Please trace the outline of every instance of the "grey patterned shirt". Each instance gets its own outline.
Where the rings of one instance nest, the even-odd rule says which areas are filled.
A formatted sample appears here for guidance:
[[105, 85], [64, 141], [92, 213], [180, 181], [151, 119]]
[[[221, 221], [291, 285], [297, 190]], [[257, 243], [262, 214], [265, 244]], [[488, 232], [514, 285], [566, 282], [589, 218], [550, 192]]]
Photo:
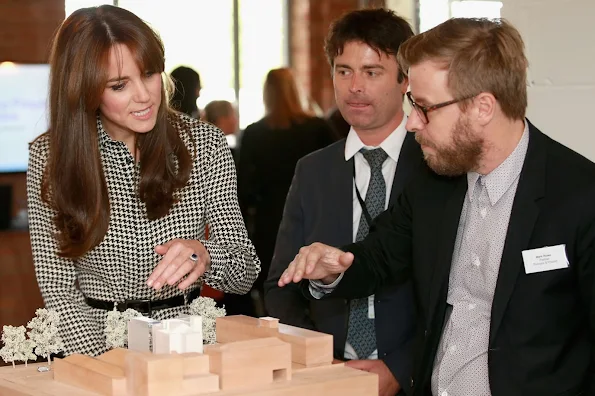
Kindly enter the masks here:
[[[98, 141], [110, 204], [110, 216], [109, 227], [103, 240], [99, 245], [77, 260], [64, 259], [57, 255], [57, 245], [53, 236], [56, 230], [52, 221], [54, 213], [40, 198], [42, 176], [49, 152], [49, 136], [42, 136], [31, 145], [27, 181], [31, 241], [36, 275], [46, 307], [56, 309], [60, 315], [59, 332], [64, 341], [66, 354], [77, 353], [96, 355], [106, 351], [104, 330], [107, 311], [89, 307], [85, 302], [84, 297], [107, 301], [123, 301], [127, 299], [165, 299], [181, 294], [176, 286], [164, 286], [158, 293], [146, 285], [146, 280], [162, 257], [154, 252], [155, 246], [175, 238], [200, 240], [210, 254], [211, 267], [202, 279], [215, 288], [226, 292], [243, 293], [249, 291], [260, 270], [260, 263], [247, 234], [237, 200], [235, 166], [226, 140], [221, 131], [209, 124], [179, 114], [172, 122], [192, 154], [190, 135], [195, 141], [197, 155], [187, 185], [177, 192], [178, 201], [166, 216], [152, 221], [147, 219], [145, 205], [138, 199], [137, 188], [140, 166], [136, 164], [124, 143], [112, 140], [98, 119]], [[186, 311], [184, 306], [154, 311], [153, 317], [158, 320], [175, 317]], [[205, 228], [208, 224], [210, 238], [205, 241]], [[199, 281], [188, 289], [200, 287]]]
[[468, 190], [461, 214], [452, 261], [447, 300], [449, 307], [445, 324], [435, 360], [431, 383], [432, 395], [437, 396], [491, 396], [488, 374], [488, 351], [491, 308], [513, 202], [529, 142], [527, 123], [525, 123], [525, 130], [517, 146], [507, 159], [488, 175], [482, 176], [474, 172], [467, 173]]

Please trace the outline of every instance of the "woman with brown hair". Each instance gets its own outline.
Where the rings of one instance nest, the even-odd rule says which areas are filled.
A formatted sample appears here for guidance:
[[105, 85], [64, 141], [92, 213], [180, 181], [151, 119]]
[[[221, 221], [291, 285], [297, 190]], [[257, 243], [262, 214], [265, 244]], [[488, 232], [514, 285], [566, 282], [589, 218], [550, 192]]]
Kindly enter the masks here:
[[[282, 216], [286, 196], [290, 187], [297, 161], [304, 156], [334, 142], [333, 132], [325, 120], [311, 115], [303, 107], [295, 80], [290, 69], [282, 68], [269, 71], [264, 84], [263, 97], [266, 113], [262, 119], [246, 128], [241, 139], [238, 167], [238, 194], [250, 237], [262, 262], [263, 269], [254, 287], [262, 294], [262, 284], [267, 275], [275, 244], [277, 232]], [[228, 302], [227, 307], [234, 313], [233, 303]], [[253, 313], [248, 310], [240, 313]]]
[[[96, 355], [105, 351], [104, 327], [108, 310], [132, 308], [159, 320], [187, 312], [185, 305], [199, 295], [202, 282], [224, 291], [246, 294], [259, 273], [260, 265], [243, 223], [236, 195], [234, 162], [223, 134], [212, 126], [171, 110], [168, 105], [164, 79], [164, 49], [158, 35], [135, 15], [123, 9], [107, 5], [77, 10], [63, 22], [54, 39], [51, 57], [49, 130], [31, 144], [27, 182], [31, 240], [36, 274], [46, 307], [57, 310], [61, 317], [60, 334], [65, 342], [65, 354], [78, 353]], [[210, 237], [205, 239], [205, 229], [208, 224]]]

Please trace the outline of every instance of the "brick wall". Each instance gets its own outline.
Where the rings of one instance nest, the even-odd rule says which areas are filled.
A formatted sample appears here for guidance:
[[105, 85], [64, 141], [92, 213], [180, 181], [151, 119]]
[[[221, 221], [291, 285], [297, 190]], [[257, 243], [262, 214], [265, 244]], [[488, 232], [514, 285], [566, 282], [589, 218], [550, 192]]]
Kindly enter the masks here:
[[46, 62], [49, 52], [49, 46], [53, 35], [60, 23], [64, 20], [65, 12], [64, 0], [0, 0], [0, 61], [11, 61], [25, 63], [33, 63]]
[[292, 64], [298, 80], [313, 101], [326, 111], [334, 105], [334, 95], [330, 69], [323, 50], [324, 41], [331, 23], [346, 12], [365, 7], [381, 7], [385, 4], [384, 0], [370, 0], [366, 1], [358, 0], [290, 0], [290, 47]]
[[503, 0], [502, 16], [511, 21], [520, 31], [525, 42], [529, 63], [529, 97], [528, 118], [545, 133], [595, 162], [595, 134], [593, 134], [590, 117], [595, 99], [595, 73], [592, 68], [595, 63], [595, 51], [589, 37], [594, 37], [593, 20], [595, 13], [595, 2], [591, 0]]

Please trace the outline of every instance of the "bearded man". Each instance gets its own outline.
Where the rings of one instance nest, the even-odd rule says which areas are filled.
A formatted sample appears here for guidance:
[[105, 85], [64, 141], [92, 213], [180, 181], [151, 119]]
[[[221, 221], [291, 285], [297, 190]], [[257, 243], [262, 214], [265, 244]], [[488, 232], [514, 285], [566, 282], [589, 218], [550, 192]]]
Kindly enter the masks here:
[[279, 286], [302, 281], [303, 290], [314, 298], [355, 298], [368, 295], [386, 284], [413, 281], [419, 320], [414, 350], [414, 373], [411, 380], [412, 395], [454, 396], [465, 395], [523, 396], [528, 395], [595, 395], [595, 200], [595, 164], [543, 134], [525, 118], [527, 103], [527, 62], [520, 33], [504, 20], [452, 19], [407, 41], [399, 48], [398, 63], [408, 73], [410, 92], [406, 93], [413, 110], [407, 122], [407, 130], [415, 132], [428, 167], [405, 188], [395, 205], [376, 218], [366, 239], [339, 249], [318, 243], [303, 247], [279, 279]]

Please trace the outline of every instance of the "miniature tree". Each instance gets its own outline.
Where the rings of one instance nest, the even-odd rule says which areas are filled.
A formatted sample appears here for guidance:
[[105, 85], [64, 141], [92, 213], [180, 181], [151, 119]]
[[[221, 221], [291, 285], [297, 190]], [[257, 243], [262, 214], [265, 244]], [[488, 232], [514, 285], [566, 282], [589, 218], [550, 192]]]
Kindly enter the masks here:
[[27, 324], [27, 328], [31, 329], [28, 333], [29, 337], [35, 344], [35, 354], [48, 359], [48, 364], [51, 365], [51, 355], [59, 352], [63, 350], [64, 345], [58, 333], [59, 314], [55, 311], [50, 309], [36, 309], [36, 316]]
[[189, 306], [189, 313], [192, 315], [197, 315], [202, 317], [203, 339], [205, 344], [212, 344], [216, 343], [216, 318], [221, 317], [226, 315], [226, 311], [224, 307], [220, 308], [216, 306], [216, 302], [211, 298], [207, 297], [197, 297]]
[[[18, 358], [17, 360], [25, 362], [25, 368], [29, 360], [36, 360], [36, 356], [34, 352], [35, 344], [34, 340], [27, 339], [20, 343], [19, 348]], [[24, 326], [22, 326], [24, 332]]]
[[15, 365], [15, 361], [21, 360], [21, 352], [23, 348], [22, 344], [27, 341], [25, 335], [25, 327], [21, 326], [17, 327], [7, 325], [3, 326], [2, 338], [1, 338], [4, 345], [0, 350], [0, 356], [6, 363], [11, 362], [14, 369]]
[[106, 337], [106, 346], [108, 349], [115, 348], [123, 348], [127, 346], [128, 321], [133, 317], [142, 316], [140, 312], [132, 309], [128, 309], [123, 312], [118, 311], [114, 309], [113, 311], [109, 312], [106, 321], [106, 326], [104, 330], [104, 333]]

